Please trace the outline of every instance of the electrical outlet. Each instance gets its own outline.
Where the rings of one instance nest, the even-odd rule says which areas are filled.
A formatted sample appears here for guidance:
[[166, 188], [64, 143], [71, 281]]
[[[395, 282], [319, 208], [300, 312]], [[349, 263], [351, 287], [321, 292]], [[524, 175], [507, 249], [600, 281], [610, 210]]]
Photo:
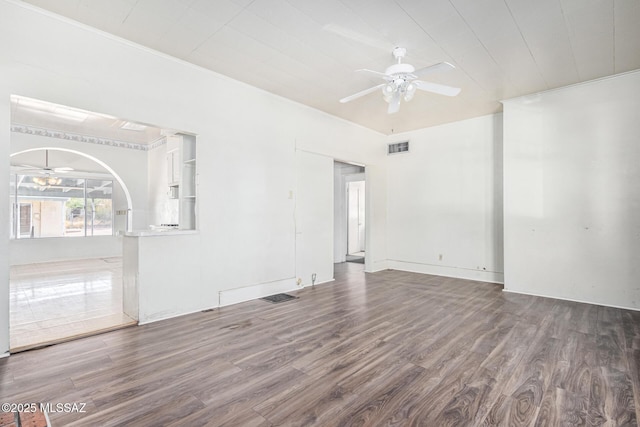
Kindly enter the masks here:
[[440, 261], [444, 260], [443, 259], [443, 255], [441, 254], [439, 254], [438, 259]]
[[302, 280], [303, 279], [299, 278], [297, 280], [297, 285], [300, 286], [301, 286], [302, 282]]

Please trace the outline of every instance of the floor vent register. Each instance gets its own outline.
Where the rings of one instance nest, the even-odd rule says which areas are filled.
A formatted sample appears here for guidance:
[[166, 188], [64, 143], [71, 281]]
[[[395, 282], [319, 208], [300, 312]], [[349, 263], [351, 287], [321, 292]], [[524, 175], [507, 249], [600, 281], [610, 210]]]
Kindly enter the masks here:
[[259, 299], [273, 303], [279, 303], [292, 300], [299, 298], [288, 294], [280, 293], [281, 294], [277, 294], [265, 297]]

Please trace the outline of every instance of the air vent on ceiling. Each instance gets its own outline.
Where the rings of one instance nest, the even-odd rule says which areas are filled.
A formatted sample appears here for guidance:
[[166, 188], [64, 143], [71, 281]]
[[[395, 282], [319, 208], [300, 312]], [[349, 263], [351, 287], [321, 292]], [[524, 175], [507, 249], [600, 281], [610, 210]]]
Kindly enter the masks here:
[[403, 141], [405, 142], [401, 142], [388, 144], [388, 153], [389, 155], [394, 154], [405, 153], [409, 151], [409, 141]]

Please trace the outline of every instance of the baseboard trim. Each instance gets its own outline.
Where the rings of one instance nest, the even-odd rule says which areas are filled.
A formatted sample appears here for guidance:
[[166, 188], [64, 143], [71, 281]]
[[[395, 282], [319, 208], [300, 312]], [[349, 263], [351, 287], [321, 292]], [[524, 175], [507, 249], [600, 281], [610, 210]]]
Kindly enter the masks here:
[[490, 271], [469, 269], [428, 264], [415, 263], [396, 260], [387, 260], [386, 264], [389, 269], [426, 274], [470, 280], [500, 284], [504, 284], [504, 273]]
[[503, 292], [525, 295], [546, 298], [566, 301], [600, 306], [633, 311], [640, 311], [640, 308], [628, 307], [591, 301], [582, 300], [563, 297], [547, 295], [521, 291], [517, 291], [509, 289], [503, 289]]
[[219, 307], [222, 307], [248, 301], [260, 298], [279, 293], [287, 292], [302, 289], [302, 287], [296, 285], [295, 277], [290, 278], [238, 288], [221, 291], [219, 293]]
[[[196, 313], [206, 310], [215, 309], [257, 299], [278, 293], [291, 292], [313, 286], [310, 284], [303, 286], [296, 286], [295, 278], [291, 278], [232, 289], [221, 291], [219, 293], [219, 304], [217, 307], [205, 308], [182, 312], [165, 314], [159, 313], [154, 315], [158, 317], [147, 316], [138, 321], [138, 325], [144, 325]], [[316, 283], [315, 286], [333, 282], [336, 279], [332, 278], [329, 280]]]
[[189, 311], [166, 314], [161, 313], [154, 315], [158, 317], [148, 316], [145, 318], [137, 320], [139, 326], [153, 323], [157, 322], [171, 319], [196, 313], [202, 312], [205, 308], [202, 309], [190, 310]]
[[335, 278], [333, 278], [331, 279], [313, 284], [309, 284], [305, 285], [301, 288], [297, 288], [300, 289], [309, 288], [315, 286], [331, 283], [335, 281]]
[[369, 273], [373, 273], [381, 271], [386, 270], [388, 269], [387, 262], [387, 260], [377, 261], [373, 261], [368, 267], [365, 259], [365, 272]]
[[6, 352], [2, 354], [0, 354], [0, 359], [3, 358], [9, 357], [10, 356], [10, 352]]

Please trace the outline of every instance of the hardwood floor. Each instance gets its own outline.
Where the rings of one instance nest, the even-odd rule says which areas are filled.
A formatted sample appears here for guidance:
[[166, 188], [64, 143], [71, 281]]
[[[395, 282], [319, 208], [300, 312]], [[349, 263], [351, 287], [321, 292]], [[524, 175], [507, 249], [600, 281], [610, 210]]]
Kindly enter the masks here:
[[299, 299], [274, 305], [260, 300], [104, 334], [19, 354], [0, 360], [0, 396], [3, 402], [86, 403], [83, 413], [50, 412], [53, 426], [255, 426], [288, 425], [348, 426], [637, 425], [640, 402], [640, 313], [623, 310], [502, 292], [499, 285], [395, 271], [364, 274], [360, 264], [337, 264], [336, 282], [295, 292]]

